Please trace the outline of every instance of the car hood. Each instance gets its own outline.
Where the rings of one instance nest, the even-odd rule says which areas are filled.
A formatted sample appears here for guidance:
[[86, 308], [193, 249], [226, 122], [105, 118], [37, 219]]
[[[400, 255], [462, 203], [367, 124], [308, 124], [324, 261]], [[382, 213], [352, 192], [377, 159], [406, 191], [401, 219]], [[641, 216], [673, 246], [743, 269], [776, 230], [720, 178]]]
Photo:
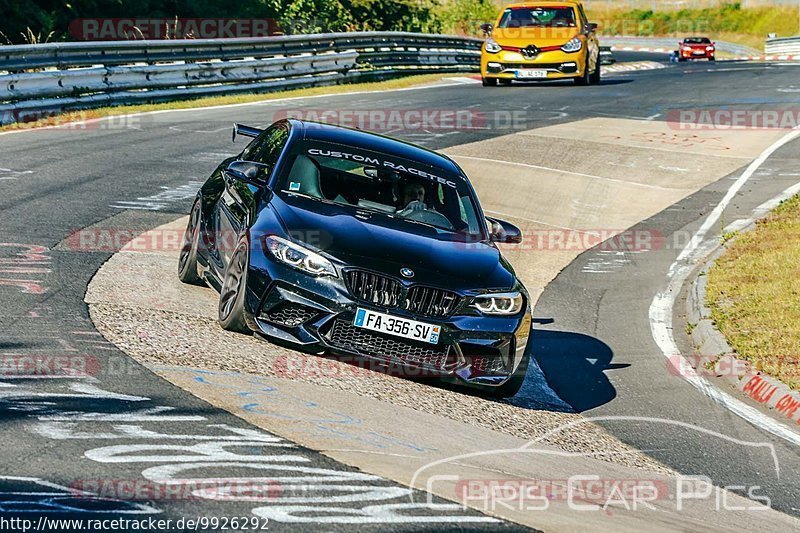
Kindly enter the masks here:
[[293, 195], [283, 196], [273, 195], [270, 206], [283, 224], [286, 232], [294, 241], [306, 243], [348, 265], [379, 271], [401, 279], [400, 269], [407, 266], [415, 272], [413, 282], [456, 290], [508, 289], [514, 286], [516, 280], [512, 268], [493, 244], [485, 242], [453, 242], [430, 227], [396, 219], [379, 213], [360, 211], [363, 215], [355, 216], [355, 209]]
[[576, 28], [498, 28], [493, 31], [491, 36], [498, 44], [522, 48], [532, 44], [540, 48], [554, 46], [561, 46], [565, 44], [579, 33]]

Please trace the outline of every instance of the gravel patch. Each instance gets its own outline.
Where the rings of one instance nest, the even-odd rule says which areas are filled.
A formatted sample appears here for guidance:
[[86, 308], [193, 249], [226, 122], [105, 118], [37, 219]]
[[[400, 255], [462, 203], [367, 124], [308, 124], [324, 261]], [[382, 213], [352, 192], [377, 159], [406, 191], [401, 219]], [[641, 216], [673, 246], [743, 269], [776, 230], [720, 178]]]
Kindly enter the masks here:
[[[357, 367], [328, 358], [304, 354], [255, 338], [222, 330], [215, 320], [204, 316], [136, 306], [90, 303], [90, 315], [98, 330], [111, 342], [138, 361], [145, 363], [239, 372], [301, 381], [379, 400], [530, 440], [536, 439], [567, 424], [584, 420], [581, 415], [520, 407], [502, 401], [485, 399]], [[618, 440], [595, 424], [585, 423], [565, 428], [545, 437], [540, 441], [566, 451], [598, 455], [599, 459], [669, 475], [674, 474], [671, 470]], [[110, 279], [119, 279], [116, 274], [103, 275], [108, 263], [98, 274], [100, 287]], [[97, 301], [99, 289], [91, 287], [89, 292]]]

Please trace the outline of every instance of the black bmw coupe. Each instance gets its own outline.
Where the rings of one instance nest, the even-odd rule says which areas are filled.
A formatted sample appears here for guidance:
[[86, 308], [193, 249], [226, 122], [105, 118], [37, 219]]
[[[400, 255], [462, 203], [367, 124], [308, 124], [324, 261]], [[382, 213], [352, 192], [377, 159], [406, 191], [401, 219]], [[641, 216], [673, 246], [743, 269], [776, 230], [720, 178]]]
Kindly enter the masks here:
[[424, 375], [479, 388], [481, 393], [502, 398], [514, 395], [523, 383], [529, 359], [526, 347], [531, 327], [531, 313], [529, 296], [495, 243], [520, 243], [520, 229], [504, 221], [485, 217], [469, 180], [457, 164], [448, 157], [408, 143], [359, 130], [296, 120], [282, 120], [265, 129], [234, 125], [234, 133], [254, 138], [241, 153], [222, 162], [202, 187], [192, 208], [179, 261], [179, 277], [185, 283], [210, 285], [219, 292], [219, 323], [225, 329], [255, 334], [312, 352], [357, 358], [383, 367], [402, 368], [410, 375]]

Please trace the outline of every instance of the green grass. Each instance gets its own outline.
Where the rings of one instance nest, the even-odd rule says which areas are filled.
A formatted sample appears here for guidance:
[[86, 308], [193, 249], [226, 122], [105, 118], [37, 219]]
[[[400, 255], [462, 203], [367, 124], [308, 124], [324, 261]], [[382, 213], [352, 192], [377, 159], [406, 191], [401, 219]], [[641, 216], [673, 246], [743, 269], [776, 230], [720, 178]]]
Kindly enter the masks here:
[[367, 90], [373, 91], [399, 89], [439, 81], [447, 77], [464, 75], [464, 73], [447, 73], [445, 74], [426, 74], [401, 77], [382, 81], [346, 84], [309, 88], [267, 93], [220, 96], [174, 101], [161, 103], [107, 107], [69, 112], [31, 122], [10, 124], [0, 127], [0, 131], [4, 131], [52, 126], [104, 117], [138, 113], [161, 110], [198, 108], [203, 107], [256, 102], [296, 97], [344, 93]]
[[782, 204], [752, 231], [744, 233], [729, 243], [728, 248], [708, 273], [707, 301], [716, 325], [737, 353], [761, 371], [774, 376], [795, 389], [800, 388], [800, 196], [796, 196]]

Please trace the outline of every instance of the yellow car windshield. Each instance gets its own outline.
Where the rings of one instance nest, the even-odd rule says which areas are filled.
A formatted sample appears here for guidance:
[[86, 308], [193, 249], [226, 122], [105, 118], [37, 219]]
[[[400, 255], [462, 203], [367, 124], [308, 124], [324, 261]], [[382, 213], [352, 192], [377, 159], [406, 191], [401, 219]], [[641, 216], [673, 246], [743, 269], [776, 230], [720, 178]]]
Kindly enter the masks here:
[[498, 24], [498, 28], [541, 27], [576, 27], [574, 11], [572, 7], [564, 6], [554, 6], [552, 7], [525, 7], [509, 8], [505, 10]]

